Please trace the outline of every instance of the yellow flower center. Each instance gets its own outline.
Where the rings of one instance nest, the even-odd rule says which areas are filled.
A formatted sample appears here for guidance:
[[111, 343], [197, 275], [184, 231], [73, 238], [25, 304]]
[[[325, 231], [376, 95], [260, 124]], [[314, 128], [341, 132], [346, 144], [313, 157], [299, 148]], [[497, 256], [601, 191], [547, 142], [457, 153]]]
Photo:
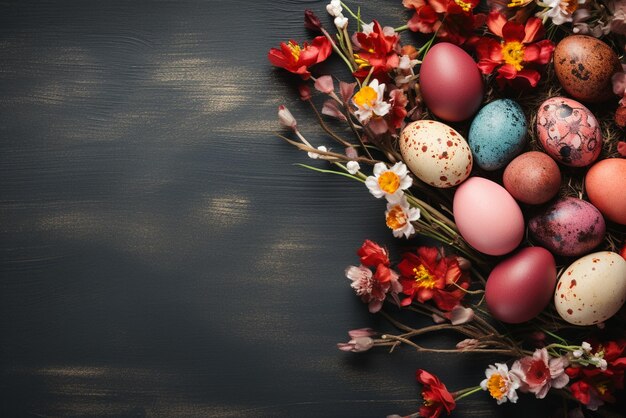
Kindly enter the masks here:
[[528, 4], [534, 0], [512, 0], [511, 2], [507, 4], [507, 7], [511, 8], [515, 7], [519, 7], [524, 6]]
[[430, 289], [434, 288], [437, 283], [436, 279], [423, 264], [418, 266], [419, 267], [413, 268], [413, 272], [415, 280], [419, 287]]
[[288, 45], [291, 51], [293, 57], [297, 62], [299, 59], [299, 58], [301, 51], [301, 47], [297, 44], [291, 41], [289, 41]]
[[371, 66], [368, 60], [363, 58], [359, 55], [358, 54], [354, 54], [354, 59], [359, 69], [360, 69]]
[[380, 187], [383, 191], [387, 193], [392, 194], [396, 192], [400, 186], [400, 179], [398, 175], [391, 171], [386, 171], [380, 175], [378, 179], [378, 183]]
[[390, 209], [386, 217], [386, 224], [390, 229], [395, 230], [402, 228], [407, 224], [407, 219], [406, 215], [404, 211], [400, 205], [396, 205]]
[[373, 88], [368, 86], [364, 86], [355, 94], [354, 99], [354, 103], [360, 108], [367, 107], [365, 106], [373, 107], [378, 97], [377, 92]]
[[503, 42], [502, 47], [502, 55], [505, 63], [509, 64], [515, 67], [516, 70], [519, 71], [523, 68], [522, 64], [524, 57], [524, 48], [523, 44], [517, 41], [512, 41], [510, 42]]
[[462, 0], [455, 0], [455, 3], [461, 7], [464, 12], [469, 12], [472, 8], [472, 4], [470, 3], [465, 2]]
[[506, 394], [507, 390], [507, 384], [505, 380], [500, 373], [494, 373], [489, 379], [487, 383], [487, 387], [491, 396], [496, 399], [499, 400]]

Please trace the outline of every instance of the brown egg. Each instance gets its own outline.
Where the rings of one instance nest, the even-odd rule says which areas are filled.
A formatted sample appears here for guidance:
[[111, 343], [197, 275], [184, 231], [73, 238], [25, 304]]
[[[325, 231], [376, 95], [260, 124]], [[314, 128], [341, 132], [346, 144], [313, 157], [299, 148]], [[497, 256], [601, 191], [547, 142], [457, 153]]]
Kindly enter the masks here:
[[598, 103], [609, 99], [613, 97], [611, 77], [615, 73], [623, 70], [616, 54], [607, 44], [593, 37], [582, 35], [573, 35], [565, 38], [558, 44], [554, 52], [554, 62], [555, 72], [564, 90], [574, 98], [585, 102]]
[[520, 155], [510, 162], [506, 168], [503, 175], [503, 184], [507, 191], [517, 200], [529, 204], [538, 204], [545, 203], [557, 194], [559, 190], [561, 182], [561, 177], [559, 169], [555, 161], [545, 153], [535, 151], [531, 151]]
[[626, 194], [625, 190], [626, 182], [626, 159], [616, 158], [610, 158], [601, 161], [593, 165], [589, 170], [585, 178], [585, 186], [588, 197], [592, 204], [597, 207], [606, 218], [619, 224], [626, 225]]

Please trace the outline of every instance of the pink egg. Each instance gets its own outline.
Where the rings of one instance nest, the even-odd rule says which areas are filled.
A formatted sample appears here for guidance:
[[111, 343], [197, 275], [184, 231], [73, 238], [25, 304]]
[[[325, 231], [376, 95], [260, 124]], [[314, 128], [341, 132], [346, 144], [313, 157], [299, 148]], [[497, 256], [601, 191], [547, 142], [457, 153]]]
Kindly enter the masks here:
[[503, 187], [492, 181], [478, 177], [472, 177], [461, 184], [454, 195], [453, 204], [453, 212], [456, 224], [462, 237], [473, 247], [480, 252], [491, 255], [502, 255], [513, 251], [522, 241], [524, 234], [524, 221], [521, 209], [513, 198]]
[[558, 162], [568, 166], [581, 167], [589, 165], [599, 157], [602, 147], [602, 136], [600, 127], [594, 115], [584, 106], [578, 102], [564, 97], [554, 97], [545, 101], [540, 105], [537, 117], [537, 131], [539, 139], [546, 152]]
[[453, 122], [465, 120], [472, 116], [478, 109], [482, 101], [484, 94], [483, 79], [473, 58], [462, 49], [450, 43], [443, 42], [437, 44], [430, 49], [424, 58], [420, 68], [420, 88], [424, 101], [433, 114], [442, 119]]
[[531, 247], [522, 249], [514, 255], [498, 264], [489, 275], [485, 289], [485, 300], [490, 311], [495, 318], [508, 323], [519, 323], [527, 321], [538, 315], [548, 304], [552, 298], [556, 283], [556, 270], [554, 257], [546, 249], [539, 247]]

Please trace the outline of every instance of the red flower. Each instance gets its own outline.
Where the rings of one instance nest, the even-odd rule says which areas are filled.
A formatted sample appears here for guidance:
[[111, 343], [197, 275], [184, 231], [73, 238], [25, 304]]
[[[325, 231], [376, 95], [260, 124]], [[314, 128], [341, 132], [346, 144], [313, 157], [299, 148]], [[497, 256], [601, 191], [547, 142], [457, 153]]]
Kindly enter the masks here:
[[408, 305], [415, 299], [422, 303], [432, 299], [438, 308], [444, 311], [451, 311], [465, 295], [463, 289], [469, 288], [469, 275], [461, 270], [456, 257], [452, 256], [445, 257], [440, 254], [437, 248], [431, 247], [419, 247], [416, 254], [408, 253], [403, 256], [403, 260], [399, 263], [398, 268], [401, 275], [402, 292], [408, 296], [401, 302], [402, 306]]
[[419, 414], [420, 417], [433, 418], [438, 418], [445, 409], [446, 415], [450, 415], [451, 411], [455, 409], [456, 403], [454, 398], [447, 389], [445, 385], [435, 376], [422, 369], [418, 369], [416, 373], [416, 380], [424, 386], [422, 397], [424, 401], [424, 406], [420, 407]]
[[311, 44], [305, 43], [301, 46], [291, 39], [288, 43], [281, 42], [280, 49], [275, 48], [271, 48], [268, 54], [269, 61], [275, 66], [283, 68], [293, 73], [298, 74], [305, 80], [310, 77], [309, 67], [325, 60], [332, 53], [332, 43], [324, 36], [319, 36], [314, 38]]
[[393, 299], [398, 302], [397, 294], [402, 290], [397, 273], [386, 266], [382, 264], [378, 264], [374, 275], [370, 269], [362, 265], [358, 267], [354, 266], [350, 266], [345, 270], [346, 277], [352, 281], [351, 286], [364, 303], [367, 303], [371, 313], [376, 313], [381, 309], [387, 294], [390, 293]]
[[386, 266], [390, 266], [390, 262], [387, 250], [383, 248], [376, 243], [366, 239], [357, 252], [357, 255], [359, 255], [361, 264], [368, 267], [375, 267], [381, 264]]
[[356, 78], [365, 79], [373, 67], [373, 77], [378, 78], [381, 82], [388, 78], [387, 73], [397, 67], [399, 63], [399, 35], [390, 28], [383, 29], [375, 19], [370, 26], [365, 24], [363, 32], [356, 33], [353, 39], [355, 45], [358, 49], [355, 58], [358, 68], [353, 74]]
[[574, 397], [588, 408], [594, 410], [606, 402], [614, 403], [616, 399], [613, 392], [624, 388], [624, 371], [626, 368], [626, 340], [610, 341], [603, 344], [592, 344], [594, 353], [603, 353], [603, 359], [607, 362], [607, 366], [605, 370], [594, 365], [584, 366], [586, 367], [573, 366], [566, 369], [566, 372], [575, 382], [571, 384], [570, 389]]
[[403, 0], [403, 5], [407, 8], [416, 10], [414, 14], [407, 24], [410, 30], [426, 34], [437, 32], [437, 38], [460, 45], [464, 43], [472, 34], [473, 30], [481, 26], [484, 22], [484, 14], [473, 14], [473, 9], [479, 4], [479, 0]]
[[389, 129], [392, 133], [396, 133], [397, 129], [401, 128], [407, 113], [406, 107], [408, 103], [408, 99], [402, 90], [398, 89], [393, 89], [389, 94], [389, 103], [391, 104], [391, 108], [389, 112], [385, 118]]
[[478, 64], [479, 69], [485, 74], [490, 74], [497, 68], [498, 75], [496, 79], [501, 87], [505, 84], [518, 84], [535, 87], [540, 79], [540, 73], [535, 69], [536, 65], [546, 64], [550, 61], [555, 44], [548, 40], [536, 41], [543, 36], [544, 28], [540, 19], [533, 17], [529, 18], [524, 26], [513, 21], [507, 21], [505, 16], [496, 11], [492, 11], [487, 20], [487, 25], [492, 33], [502, 38], [501, 42], [491, 37], [483, 37], [477, 40], [475, 47], [479, 59]]

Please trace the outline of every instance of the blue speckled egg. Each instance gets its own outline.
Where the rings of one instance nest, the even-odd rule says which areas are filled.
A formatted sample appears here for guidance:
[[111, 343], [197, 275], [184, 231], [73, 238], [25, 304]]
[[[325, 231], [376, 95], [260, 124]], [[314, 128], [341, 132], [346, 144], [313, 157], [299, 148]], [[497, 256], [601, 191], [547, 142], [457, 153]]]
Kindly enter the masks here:
[[481, 109], [472, 122], [469, 133], [468, 140], [474, 159], [478, 166], [486, 170], [496, 170], [505, 166], [523, 150], [526, 141], [527, 125], [525, 116], [519, 104], [509, 99], [499, 99], [488, 104]]

